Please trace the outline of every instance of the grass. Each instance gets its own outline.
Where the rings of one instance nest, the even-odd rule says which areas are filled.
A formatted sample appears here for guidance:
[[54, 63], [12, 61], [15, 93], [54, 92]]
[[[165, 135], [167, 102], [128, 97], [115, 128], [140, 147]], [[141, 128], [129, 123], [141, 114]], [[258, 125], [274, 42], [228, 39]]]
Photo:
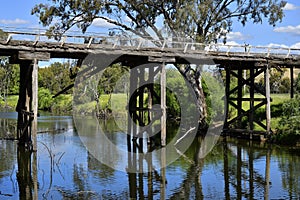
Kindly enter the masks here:
[[6, 105], [6, 109], [13, 111], [14, 111], [17, 105], [18, 99], [18, 95], [9, 95], [8, 97], [7, 95], [6, 104], [1, 98], [0, 103], [0, 109], [4, 109]]
[[72, 105], [73, 97], [71, 94], [64, 94], [59, 96], [54, 99], [54, 102], [51, 108], [54, 113], [70, 113], [72, 109]]
[[[112, 110], [118, 112], [124, 112], [124, 111], [126, 112], [127, 103], [128, 101], [127, 94], [121, 93], [119, 94], [112, 94], [110, 105]], [[104, 96], [103, 98], [105, 98]]]
[[[122, 93], [118, 94], [115, 94], [115, 93], [111, 95], [111, 99], [110, 99], [110, 95], [106, 94], [100, 96], [99, 103], [99, 105], [101, 109], [105, 109], [107, 107], [113, 111], [113, 112], [122, 113], [126, 112], [127, 101], [127, 95]], [[90, 101], [90, 102], [82, 104], [76, 105], [77, 112], [80, 113], [93, 113], [95, 110], [97, 105], [96, 101]]]
[[[271, 105], [271, 129], [274, 130], [278, 127], [278, 122], [280, 121], [281, 117], [280, 118], [281, 112], [281, 107], [284, 102], [290, 99], [290, 94], [286, 93], [287, 94], [271, 94], [271, 100], [272, 98]], [[262, 119], [262, 123], [265, 124], [266, 124], [265, 110], [265, 106], [262, 106], [261, 108], [256, 111], [255, 117], [259, 117]], [[250, 107], [250, 102], [243, 102], [242, 107], [244, 110], [248, 110]], [[254, 125], [254, 129], [260, 131], [264, 130], [263, 128], [256, 124]], [[263, 95], [259, 94], [255, 94], [255, 98], [265, 98]], [[236, 109], [231, 118], [233, 118], [237, 116], [237, 114]], [[243, 96], [245, 97], [243, 98], [248, 98], [250, 97], [249, 94], [247, 94]], [[255, 102], [254, 106], [255, 105], [259, 104], [261, 102]]]
[[[121, 94], [112, 94], [110, 104], [109, 103], [109, 94], [101, 95], [100, 100], [100, 104], [103, 110], [107, 104], [109, 108], [111, 108], [113, 112], [121, 113], [125, 113], [128, 99], [127, 94], [119, 93]], [[271, 102], [271, 115], [272, 117], [271, 122], [271, 126], [272, 130], [276, 129], [280, 120], [280, 115], [281, 107], [282, 103], [290, 99], [290, 94], [271, 94], [272, 101]], [[54, 107], [58, 112], [62, 112], [66, 110], [69, 110], [72, 104], [72, 95], [62, 95], [60, 98], [56, 99], [56, 103], [55, 103]], [[96, 105], [96, 101], [91, 101], [91, 102], [77, 106], [77, 112], [82, 113], [91, 113], [95, 111]], [[18, 95], [11, 95], [7, 97], [7, 105], [11, 110], [15, 110], [17, 103], [18, 99]], [[265, 124], [265, 112], [264, 106], [258, 110], [258, 115], [262, 116], [262, 123]], [[244, 102], [242, 106], [243, 110], [248, 110], [250, 106], [250, 102]], [[259, 94], [255, 94], [255, 98], [264, 98], [264, 96]], [[261, 127], [255, 124], [255, 130], [263, 130]], [[5, 103], [2, 101], [0, 101], [0, 107], [4, 107]], [[236, 111], [232, 114], [232, 118], [237, 115]], [[249, 99], [249, 93], [243, 96]], [[255, 105], [259, 103], [260, 102], [256, 102]]]

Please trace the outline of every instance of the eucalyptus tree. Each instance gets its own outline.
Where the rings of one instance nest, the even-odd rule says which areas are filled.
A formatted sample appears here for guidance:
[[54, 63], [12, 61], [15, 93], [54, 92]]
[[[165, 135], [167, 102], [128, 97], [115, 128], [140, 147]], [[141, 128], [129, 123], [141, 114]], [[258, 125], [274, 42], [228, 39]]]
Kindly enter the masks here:
[[[142, 37], [164, 40], [167, 36], [174, 39], [187, 38], [197, 42], [206, 43], [217, 42], [221, 37], [226, 43], [226, 36], [232, 29], [232, 24], [235, 22], [240, 23], [245, 26], [249, 22], [256, 23], [267, 23], [272, 26], [281, 21], [284, 15], [283, 10], [286, 2], [279, 0], [163, 0], [64, 0], [48, 0], [48, 3], [37, 4], [32, 10], [32, 13], [38, 16], [41, 23], [45, 26], [49, 26], [48, 32], [57, 36], [61, 35], [72, 27], [77, 26], [85, 33], [95, 20], [102, 20], [113, 25], [112, 33], [130, 33]], [[201, 114], [199, 121], [203, 121], [206, 116], [206, 107], [204, 95], [201, 84], [201, 72], [198, 67], [194, 68], [188, 65], [185, 66], [179, 65], [177, 67], [180, 72], [190, 83], [193, 88], [198, 99], [198, 108]]]

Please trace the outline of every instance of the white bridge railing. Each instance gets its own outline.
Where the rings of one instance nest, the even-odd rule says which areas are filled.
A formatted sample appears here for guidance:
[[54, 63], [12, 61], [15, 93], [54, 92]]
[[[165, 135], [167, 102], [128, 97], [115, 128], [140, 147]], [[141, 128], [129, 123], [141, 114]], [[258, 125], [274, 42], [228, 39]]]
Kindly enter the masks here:
[[12, 40], [32, 41], [34, 46], [41, 42], [59, 43], [62, 47], [67, 44], [82, 44], [86, 45], [86, 48], [100, 48], [104, 46], [108, 46], [111, 48], [133, 48], [137, 50], [141, 49], [150, 48], [163, 51], [171, 51], [185, 53], [210, 52], [221, 53], [229, 55], [235, 53], [244, 54], [245, 56], [249, 56], [261, 54], [266, 57], [273, 55], [279, 56], [285, 58], [297, 57], [300, 56], [300, 48], [269, 47], [265, 46], [237, 45], [232, 45], [217, 43], [219, 44], [213, 44], [197, 43], [185, 38], [166, 38], [165, 40], [161, 40], [150, 38], [131, 37], [121, 36], [109, 36], [104, 34], [94, 33], [87, 33], [83, 35], [79, 35], [78, 32], [70, 32], [67, 34], [61, 36], [59, 40], [55, 40], [53, 36], [50, 36], [43, 30], [24, 29], [20, 30], [17, 29], [13, 30], [5, 30], [0, 27], [7, 35], [7, 38], [3, 39], [7, 45]]

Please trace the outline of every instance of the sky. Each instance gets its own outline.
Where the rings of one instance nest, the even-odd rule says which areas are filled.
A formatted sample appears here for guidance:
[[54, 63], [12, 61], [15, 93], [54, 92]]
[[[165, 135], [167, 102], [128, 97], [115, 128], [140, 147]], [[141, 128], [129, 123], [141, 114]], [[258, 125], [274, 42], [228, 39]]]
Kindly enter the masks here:
[[[284, 9], [285, 16], [280, 24], [279, 22], [275, 28], [266, 23], [260, 24], [253, 24], [249, 21], [244, 28], [240, 23], [234, 23], [232, 32], [228, 36], [227, 44], [249, 44], [253, 46], [271, 46], [299, 48], [300, 49], [300, 0], [287, 0], [288, 3]], [[45, 28], [39, 24], [38, 17], [31, 15], [31, 10], [36, 4], [44, 2], [46, 0], [19, 1], [21, 0], [6, 0], [0, 8], [0, 28], [5, 27], [30, 28]], [[98, 20], [87, 30], [89, 31], [101, 33], [105, 33], [105, 27], [109, 27], [111, 25]]]

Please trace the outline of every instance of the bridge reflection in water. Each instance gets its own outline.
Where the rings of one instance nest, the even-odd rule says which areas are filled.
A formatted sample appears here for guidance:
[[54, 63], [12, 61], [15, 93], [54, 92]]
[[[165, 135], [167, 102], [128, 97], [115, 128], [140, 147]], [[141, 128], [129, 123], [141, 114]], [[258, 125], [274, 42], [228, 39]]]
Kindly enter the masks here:
[[[153, 170], [145, 173], [128, 173], [112, 169], [98, 161], [94, 156], [88, 153], [75, 131], [71, 129], [67, 130], [72, 122], [72, 118], [64, 118], [61, 127], [65, 125], [66, 131], [60, 132], [51, 132], [38, 134], [38, 140], [44, 143], [37, 142], [39, 150], [36, 158], [29, 156], [18, 147], [16, 141], [6, 141], [0, 140], [0, 192], [0, 198], [7, 198], [34, 199], [35, 194], [40, 199], [47, 198], [60, 199], [64, 198], [91, 199], [191, 199], [294, 199], [300, 198], [300, 157], [299, 152], [290, 150], [288, 148], [269, 145], [261, 143], [227, 138], [222, 138], [208, 155], [200, 160], [198, 156], [202, 141], [199, 137], [182, 156], [176, 161], [162, 170], [156, 168], [162, 160], [153, 154], [152, 165], [144, 162], [144, 158], [129, 156], [124, 164], [121, 157], [115, 157], [115, 166], [134, 167], [138, 169], [145, 167], [153, 167]], [[114, 122], [108, 122], [100, 126], [110, 131], [107, 135], [111, 141], [126, 148], [126, 135], [117, 131]], [[46, 127], [41, 121], [39, 125]], [[53, 128], [53, 123], [48, 125]], [[14, 154], [18, 149], [18, 155]]]

